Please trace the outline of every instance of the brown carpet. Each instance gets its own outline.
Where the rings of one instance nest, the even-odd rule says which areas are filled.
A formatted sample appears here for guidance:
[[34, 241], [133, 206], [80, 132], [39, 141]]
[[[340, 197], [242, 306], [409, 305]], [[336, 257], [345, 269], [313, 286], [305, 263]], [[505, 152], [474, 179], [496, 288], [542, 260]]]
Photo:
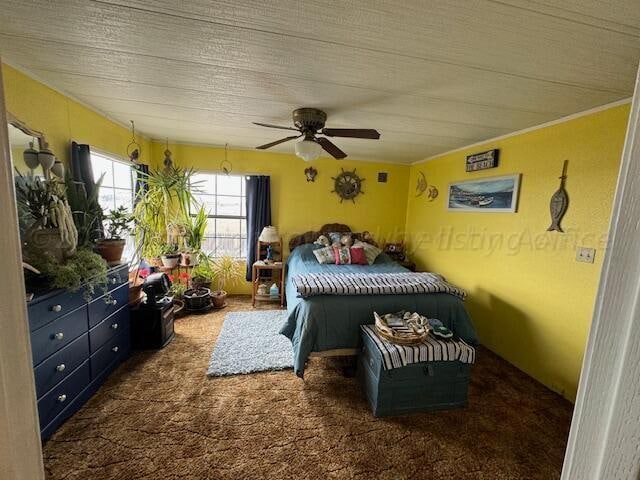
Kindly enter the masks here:
[[420, 478], [437, 479], [559, 479], [572, 408], [570, 404], [485, 349], [480, 349], [473, 372], [468, 409], [381, 419], [373, 418], [354, 379], [342, 377], [337, 360], [312, 360], [303, 382], [290, 371], [272, 372], [212, 379], [206, 377], [207, 364], [226, 312], [252, 309], [247, 298], [233, 298], [226, 310], [203, 316], [187, 317], [176, 321], [176, 338], [166, 349], [155, 352], [137, 353], [117, 370], [84, 408], [62, 426], [43, 448], [48, 479], [84, 480], [115, 479], [280, 479], [371, 478], [390, 479]]

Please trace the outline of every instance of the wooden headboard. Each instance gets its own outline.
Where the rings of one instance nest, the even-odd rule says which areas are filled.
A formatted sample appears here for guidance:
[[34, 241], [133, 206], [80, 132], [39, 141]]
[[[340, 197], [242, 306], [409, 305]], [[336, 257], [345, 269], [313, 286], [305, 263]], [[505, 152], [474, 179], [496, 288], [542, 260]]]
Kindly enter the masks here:
[[[324, 224], [318, 231], [309, 231], [291, 238], [289, 242], [289, 250], [291, 251], [295, 248], [303, 244], [315, 242], [320, 235], [326, 235], [330, 232], [352, 233], [352, 230], [346, 225], [338, 223]], [[367, 232], [353, 234], [355, 239], [362, 239], [363, 235], [369, 233]], [[374, 243], [370, 237], [369, 239], [369, 243]]]

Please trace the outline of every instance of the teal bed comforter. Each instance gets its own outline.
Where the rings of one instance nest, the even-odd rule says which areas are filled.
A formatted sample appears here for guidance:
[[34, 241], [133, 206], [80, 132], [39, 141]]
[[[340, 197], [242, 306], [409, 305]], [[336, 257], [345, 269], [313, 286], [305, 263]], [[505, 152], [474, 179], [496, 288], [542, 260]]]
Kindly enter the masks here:
[[293, 276], [308, 273], [395, 273], [407, 271], [384, 254], [380, 254], [373, 265], [320, 265], [314, 256], [313, 250], [320, 247], [312, 244], [304, 244], [294, 249], [287, 261], [286, 290], [288, 317], [280, 332], [292, 341], [294, 360], [294, 371], [298, 376], [303, 377], [305, 365], [310, 353], [345, 348], [358, 348], [360, 341], [360, 324], [373, 324], [373, 312], [388, 313], [403, 310], [416, 311], [425, 316], [439, 319], [458, 336], [468, 343], [477, 344], [475, 329], [462, 301], [456, 297], [447, 293], [388, 295], [356, 295], [352, 296], [322, 295], [301, 299], [290, 280]]

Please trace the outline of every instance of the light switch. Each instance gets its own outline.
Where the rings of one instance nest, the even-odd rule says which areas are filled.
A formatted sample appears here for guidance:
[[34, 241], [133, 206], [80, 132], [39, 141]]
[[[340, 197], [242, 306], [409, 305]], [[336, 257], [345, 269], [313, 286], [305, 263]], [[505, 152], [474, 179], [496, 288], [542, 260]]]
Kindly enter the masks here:
[[580, 262], [589, 263], [594, 263], [596, 250], [593, 248], [582, 247], [578, 247], [576, 253], [576, 261]]

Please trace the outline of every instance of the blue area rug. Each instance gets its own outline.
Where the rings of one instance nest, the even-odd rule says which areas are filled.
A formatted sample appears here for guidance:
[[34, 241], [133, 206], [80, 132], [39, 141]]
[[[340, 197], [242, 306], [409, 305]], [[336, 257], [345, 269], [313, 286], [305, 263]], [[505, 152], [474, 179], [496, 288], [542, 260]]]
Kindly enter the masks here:
[[233, 312], [226, 315], [223, 325], [212, 354], [207, 374], [211, 376], [222, 376], [274, 370], [280, 370], [293, 367], [293, 352], [290, 340], [278, 332], [286, 320], [287, 316], [287, 311], [252, 311], [250, 312]]

